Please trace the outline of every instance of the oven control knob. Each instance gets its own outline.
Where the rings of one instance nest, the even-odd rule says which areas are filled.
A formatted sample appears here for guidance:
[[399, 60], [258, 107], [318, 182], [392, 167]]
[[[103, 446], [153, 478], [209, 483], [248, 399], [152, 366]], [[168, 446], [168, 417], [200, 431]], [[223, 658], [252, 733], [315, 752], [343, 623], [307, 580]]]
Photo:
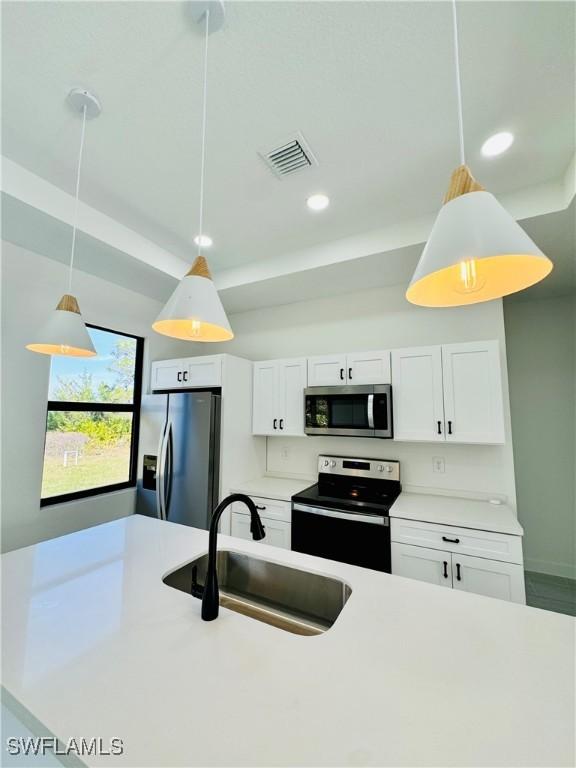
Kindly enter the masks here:
[[383, 472], [384, 471], [384, 467], [383, 465], [379, 465], [377, 468], [379, 472]]
[[385, 470], [387, 473], [391, 473], [393, 470], [392, 466], [388, 465], [386, 465]]
[[330, 466], [331, 468], [335, 468], [336, 466], [336, 461], [332, 460], [331, 462], [330, 460]]
[[331, 466], [330, 465], [330, 464], [329, 460], [324, 460], [323, 465], [325, 467]]

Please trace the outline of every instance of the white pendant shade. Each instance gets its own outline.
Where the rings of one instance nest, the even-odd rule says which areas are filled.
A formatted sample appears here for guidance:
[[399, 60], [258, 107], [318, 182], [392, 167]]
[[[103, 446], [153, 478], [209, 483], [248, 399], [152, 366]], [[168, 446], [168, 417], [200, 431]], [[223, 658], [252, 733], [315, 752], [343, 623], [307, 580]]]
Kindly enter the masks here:
[[187, 275], [181, 280], [152, 326], [154, 330], [161, 334], [183, 340], [203, 342], [215, 342], [231, 340], [234, 336], [219, 296], [210, 274], [205, 258], [199, 255]]
[[27, 349], [41, 354], [83, 357], [91, 357], [97, 354], [82, 318], [76, 298], [70, 295], [65, 294], [36, 337], [36, 341], [26, 345]]
[[406, 294], [408, 302], [429, 307], [447, 307], [471, 304], [496, 299], [524, 289], [540, 281], [549, 274], [553, 267], [552, 263], [496, 199], [492, 194], [483, 190], [473, 179], [465, 166], [461, 166], [452, 177], [461, 186], [447, 194], [447, 200], [438, 215]]

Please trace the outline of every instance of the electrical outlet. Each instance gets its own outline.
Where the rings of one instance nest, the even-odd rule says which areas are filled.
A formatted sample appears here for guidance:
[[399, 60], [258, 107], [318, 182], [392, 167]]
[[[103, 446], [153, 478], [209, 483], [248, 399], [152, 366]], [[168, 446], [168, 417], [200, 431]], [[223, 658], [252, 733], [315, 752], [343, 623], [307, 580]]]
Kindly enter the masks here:
[[444, 457], [438, 456], [433, 456], [433, 472], [438, 473], [445, 473], [445, 461]]
[[283, 445], [280, 452], [281, 458], [286, 461], [289, 457], [289, 450], [288, 446], [284, 445]]

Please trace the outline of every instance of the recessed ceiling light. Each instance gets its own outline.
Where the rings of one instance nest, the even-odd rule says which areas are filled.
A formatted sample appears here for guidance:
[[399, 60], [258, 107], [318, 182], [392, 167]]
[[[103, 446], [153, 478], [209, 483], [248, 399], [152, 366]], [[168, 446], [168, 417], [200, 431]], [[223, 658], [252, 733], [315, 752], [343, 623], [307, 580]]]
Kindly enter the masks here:
[[206, 235], [197, 235], [194, 239], [195, 244], [201, 247], [210, 247], [213, 243], [213, 239]]
[[514, 137], [512, 133], [508, 132], [500, 132], [495, 134], [487, 139], [482, 146], [481, 151], [485, 157], [491, 157], [499, 155], [509, 149], [514, 141]]
[[328, 207], [330, 201], [328, 196], [323, 194], [314, 194], [307, 199], [307, 205], [311, 210], [318, 211], [323, 210]]

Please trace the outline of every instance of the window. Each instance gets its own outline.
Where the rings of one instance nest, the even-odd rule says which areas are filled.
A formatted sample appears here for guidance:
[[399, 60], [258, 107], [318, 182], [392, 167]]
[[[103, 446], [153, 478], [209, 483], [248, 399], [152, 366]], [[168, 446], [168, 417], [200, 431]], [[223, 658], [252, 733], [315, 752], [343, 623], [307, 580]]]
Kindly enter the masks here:
[[50, 375], [41, 499], [42, 506], [135, 486], [136, 480], [143, 346], [142, 338], [94, 326], [86, 325], [98, 355], [92, 358], [52, 357]]

